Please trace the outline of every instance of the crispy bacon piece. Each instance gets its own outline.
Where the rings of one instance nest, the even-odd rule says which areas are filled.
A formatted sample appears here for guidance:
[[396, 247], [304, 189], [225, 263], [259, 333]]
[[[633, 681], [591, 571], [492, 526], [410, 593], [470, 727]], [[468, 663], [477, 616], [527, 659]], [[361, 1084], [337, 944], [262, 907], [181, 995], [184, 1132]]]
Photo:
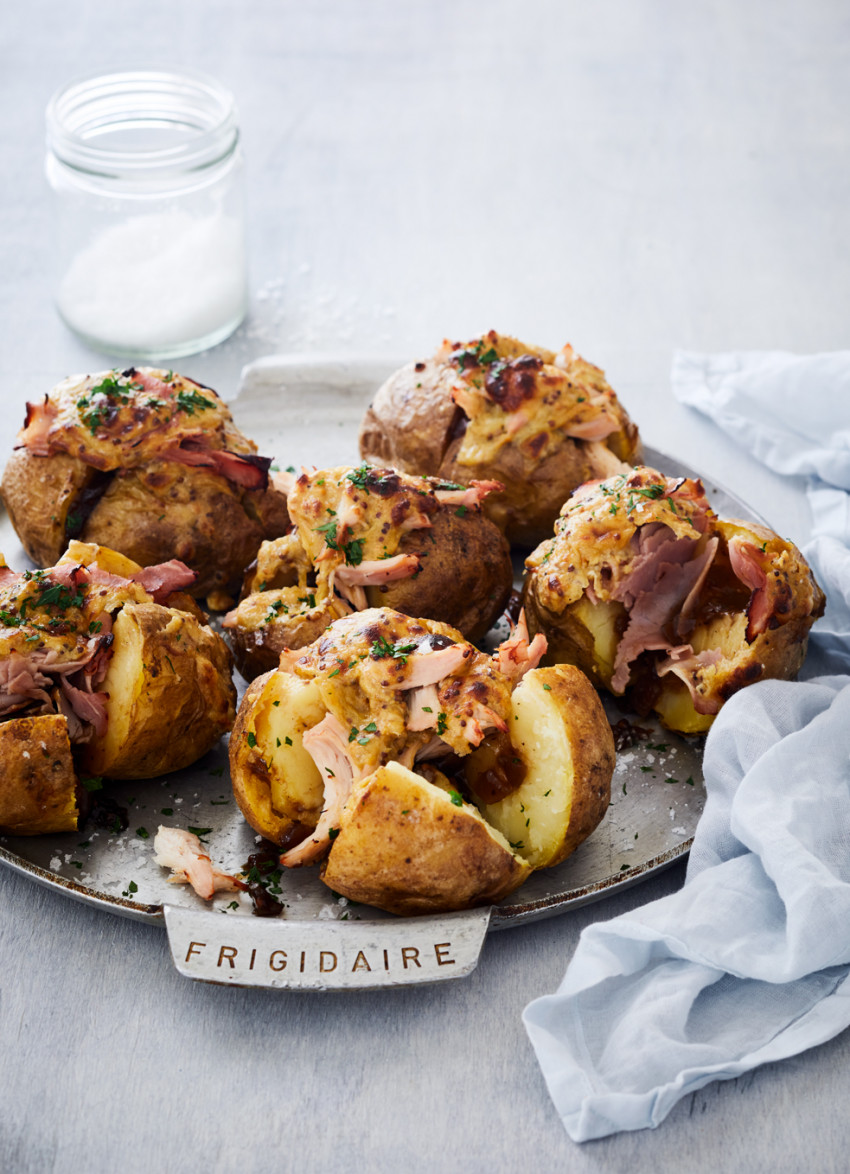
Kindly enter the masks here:
[[247, 886], [232, 875], [217, 869], [204, 849], [197, 835], [182, 829], [160, 825], [153, 844], [155, 864], [172, 869], [172, 875], [168, 877], [168, 883], [183, 884], [188, 883], [200, 897], [210, 900], [217, 891], [230, 891], [247, 890]]

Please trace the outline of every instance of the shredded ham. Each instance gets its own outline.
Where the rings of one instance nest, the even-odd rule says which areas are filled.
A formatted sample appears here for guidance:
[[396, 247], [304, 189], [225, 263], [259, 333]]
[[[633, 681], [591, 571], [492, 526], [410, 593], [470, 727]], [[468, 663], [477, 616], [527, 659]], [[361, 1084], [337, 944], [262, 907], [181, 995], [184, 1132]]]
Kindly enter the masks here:
[[704, 580], [717, 549], [717, 540], [710, 541], [699, 556], [694, 555], [699, 540], [684, 537], [676, 539], [671, 529], [662, 523], [652, 523], [637, 529], [636, 536], [638, 551], [630, 566], [630, 570], [614, 588], [610, 597], [623, 603], [629, 610], [629, 623], [617, 647], [611, 686], [613, 691], [621, 693], [629, 683], [631, 663], [644, 651], [661, 650], [667, 652], [674, 646], [664, 630], [682, 610], [684, 605], [694, 606], [698, 587]]
[[671, 672], [680, 678], [689, 689], [695, 711], [700, 714], [716, 714], [721, 706], [718, 700], [703, 697], [697, 690], [695, 676], [699, 669], [717, 664], [723, 658], [720, 649], [707, 649], [696, 655], [690, 644], [669, 649], [668, 658], [656, 665], [656, 671], [659, 677]]
[[292, 491], [298, 476], [292, 472], [278, 470], [271, 473], [270, 478], [270, 483], [275, 490], [281, 493], [287, 498]]
[[231, 891], [244, 890], [248, 887], [231, 875], [216, 868], [205, 851], [197, 835], [182, 829], [160, 825], [153, 844], [155, 864], [172, 869], [172, 875], [168, 877], [169, 883], [190, 884], [199, 897], [210, 900], [217, 891]]
[[398, 554], [387, 559], [365, 560], [357, 565], [341, 564], [335, 571], [335, 581], [345, 587], [379, 585], [408, 578], [417, 573], [421, 568], [420, 558], [414, 554]]
[[491, 480], [472, 480], [466, 488], [452, 490], [444, 489], [435, 490], [434, 495], [439, 502], [444, 505], [463, 506], [467, 508], [472, 508], [479, 505], [491, 492], [499, 492], [505, 488], [502, 482]]
[[413, 732], [425, 731], [436, 726], [440, 709], [440, 703], [435, 684], [427, 684], [411, 690], [408, 698], [409, 708], [409, 714], [406, 727]]
[[619, 423], [615, 416], [604, 409], [593, 418], [569, 424], [566, 429], [567, 435], [574, 439], [593, 442], [600, 442], [619, 428]]
[[403, 690], [417, 689], [430, 685], [434, 685], [453, 673], [464, 664], [470, 653], [470, 646], [464, 643], [452, 644], [444, 648], [433, 649], [424, 642], [417, 651], [408, 655], [407, 671], [403, 680], [399, 682], [397, 687]]
[[539, 633], [529, 643], [529, 636], [524, 610], [521, 610], [513, 631], [510, 637], [499, 645], [493, 655], [499, 671], [512, 680], [518, 682], [524, 674], [538, 665], [547, 649], [547, 641], [543, 633]]
[[16, 448], [26, 447], [35, 456], [46, 457], [51, 454], [49, 435], [52, 426], [58, 414], [58, 407], [46, 394], [42, 403], [27, 403], [24, 428], [18, 433]]
[[164, 604], [169, 596], [174, 592], [186, 589], [196, 582], [198, 574], [179, 560], [173, 559], [166, 562], [147, 567], [129, 576], [130, 581], [138, 583], [151, 595], [157, 603]]
[[324, 786], [324, 806], [315, 830], [309, 837], [280, 856], [280, 863], [286, 867], [295, 867], [312, 862], [329, 847], [331, 830], [338, 829], [343, 808], [350, 794], [353, 783], [361, 775], [350, 755], [348, 747], [348, 732], [333, 714], [327, 713], [319, 723], [303, 733], [303, 745], [319, 770]]

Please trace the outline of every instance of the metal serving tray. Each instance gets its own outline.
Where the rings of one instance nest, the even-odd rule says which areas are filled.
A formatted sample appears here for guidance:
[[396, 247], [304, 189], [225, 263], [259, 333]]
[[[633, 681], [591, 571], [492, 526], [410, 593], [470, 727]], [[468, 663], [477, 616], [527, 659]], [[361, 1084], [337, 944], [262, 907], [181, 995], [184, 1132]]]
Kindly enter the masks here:
[[[474, 969], [486, 933], [560, 914], [643, 880], [687, 854], [704, 804], [701, 739], [676, 736], [649, 719], [638, 722], [652, 733], [618, 755], [609, 810], [600, 827], [561, 866], [535, 873], [521, 889], [495, 907], [436, 917], [398, 918], [336, 896], [307, 868], [283, 876], [284, 916], [272, 919], [254, 917], [249, 897], [222, 893], [207, 905], [187, 887], [167, 883], [168, 872], [153, 863], [152, 840], [160, 823], [202, 829], [212, 858], [219, 867], [237, 872], [256, 848], [255, 835], [242, 818], [231, 794], [225, 742], [191, 768], [161, 779], [111, 784], [109, 794], [130, 813], [128, 829], [85, 827], [82, 832], [50, 836], [0, 838], [0, 862], [58, 892], [108, 912], [167, 926], [175, 966], [186, 976], [222, 983], [296, 989], [360, 988], [454, 979]], [[398, 363], [368, 358], [341, 359], [291, 356], [266, 358], [246, 368], [233, 410], [238, 426], [281, 466], [356, 464], [359, 422], [373, 392]], [[755, 518], [753, 511], [728, 491], [703, 479], [713, 506], [721, 515]], [[10, 565], [20, 569], [30, 565], [4, 513], [0, 519], [0, 547]], [[671, 475], [698, 475], [681, 462], [647, 448], [644, 460]], [[611, 704], [608, 714], [613, 723], [625, 715]]]

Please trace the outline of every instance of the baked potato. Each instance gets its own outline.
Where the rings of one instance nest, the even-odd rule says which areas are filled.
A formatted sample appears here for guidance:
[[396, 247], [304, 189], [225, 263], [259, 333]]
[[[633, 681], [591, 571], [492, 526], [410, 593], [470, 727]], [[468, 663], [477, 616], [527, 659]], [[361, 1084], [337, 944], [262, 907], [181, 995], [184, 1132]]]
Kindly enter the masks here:
[[202, 622], [196, 603], [184, 590], [193, 584], [195, 573], [177, 560], [143, 569], [119, 553], [75, 541], [51, 569], [18, 573], [1, 563], [0, 578], [0, 829], [22, 835], [74, 829], [80, 816], [76, 775], [145, 778], [183, 768], [207, 752], [231, 726], [236, 712], [230, 656], [224, 641]]
[[40, 403], [28, 404], [25, 423], [2, 477], [2, 495], [17, 534], [33, 562], [42, 567], [54, 564], [71, 539], [80, 539], [121, 551], [143, 567], [177, 558], [198, 572], [191, 593], [227, 607], [223, 597], [237, 592], [243, 571], [264, 539], [283, 533], [288, 524], [284, 497], [268, 479], [270, 460], [256, 455], [256, 446], [236, 429], [229, 410], [214, 391], [168, 370], [133, 367], [85, 376], [73, 376], [58, 384]]
[[823, 613], [824, 595], [798, 549], [765, 527], [751, 522], [720, 519], [709, 506], [701, 482], [688, 478], [671, 478], [646, 467], [581, 487], [564, 505], [553, 535], [528, 557], [524, 601], [530, 631], [547, 635], [547, 663], [569, 662], [583, 669], [594, 683], [625, 699], [637, 714], [656, 713], [668, 728], [687, 734], [706, 732], [723, 703], [743, 686], [764, 678], [793, 678], [804, 660], [810, 626]]
[[500, 899], [520, 885], [533, 869], [558, 863], [596, 827], [607, 809], [614, 758], [612, 734], [599, 699], [587, 679], [574, 667], [535, 668], [546, 647], [542, 635], [529, 642], [523, 623], [491, 656], [478, 651], [450, 626], [380, 607], [340, 618], [310, 647], [282, 654], [280, 667], [255, 680], [244, 696], [230, 741], [231, 776], [236, 799], [249, 825], [280, 848], [284, 867], [319, 863], [321, 878], [337, 893], [399, 914], [455, 910]]
[[497, 479], [504, 487], [486, 500], [484, 510], [512, 542], [531, 546], [548, 536], [563, 502], [580, 483], [621, 471], [636, 461], [639, 449], [638, 432], [599, 369], [580, 358], [568, 344], [558, 353], [491, 332], [466, 344], [444, 342], [433, 358], [404, 366], [379, 389], [362, 422], [359, 441], [363, 460], [465, 484], [475, 479]]
[[286, 499], [294, 531], [262, 545], [256, 563], [248, 570], [240, 603], [223, 621], [240, 671], [249, 679], [276, 667], [281, 651], [304, 647], [318, 638], [327, 626], [353, 609], [382, 606], [451, 624], [469, 640], [480, 640], [504, 609], [512, 591], [513, 571], [508, 543], [498, 529], [483, 513], [481, 504], [497, 483], [475, 483], [470, 487], [363, 465], [304, 472], [293, 483]]

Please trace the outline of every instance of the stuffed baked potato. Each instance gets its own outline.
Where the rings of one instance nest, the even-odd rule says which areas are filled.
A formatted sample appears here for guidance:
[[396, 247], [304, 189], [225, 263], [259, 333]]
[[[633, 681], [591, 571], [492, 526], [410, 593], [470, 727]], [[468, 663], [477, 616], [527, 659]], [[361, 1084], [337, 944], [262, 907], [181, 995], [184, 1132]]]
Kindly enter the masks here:
[[39, 403], [27, 405], [26, 422], [3, 474], [2, 495], [16, 531], [30, 557], [41, 567], [54, 564], [71, 539], [81, 539], [119, 550], [143, 566], [178, 558], [198, 573], [191, 592], [198, 597], [237, 592], [243, 571], [264, 539], [283, 533], [288, 523], [284, 496], [268, 483], [269, 459], [256, 456], [256, 446], [237, 430], [227, 407], [214, 391], [174, 373], [149, 367], [66, 378]]
[[0, 579], [0, 832], [11, 834], [31, 834], [75, 829], [80, 812], [77, 774], [118, 778], [151, 777], [187, 766], [209, 750], [233, 722], [236, 704], [228, 651], [222, 639], [202, 623], [196, 603], [186, 592], [196, 575], [177, 560], [143, 569], [115, 551], [74, 541], [54, 568], [18, 574], [2, 563]]
[[250, 679], [277, 666], [280, 651], [304, 647], [320, 636], [328, 624], [353, 610], [381, 606], [451, 624], [473, 641], [482, 637], [503, 611], [511, 593], [513, 571], [508, 544], [495, 525], [483, 515], [481, 503], [498, 483], [474, 483], [469, 487], [363, 465], [305, 472], [292, 483], [287, 499], [293, 532], [263, 545], [245, 580], [242, 602], [224, 620], [239, 670]]
[[466, 484], [475, 479], [497, 479], [504, 488], [488, 497], [483, 509], [512, 542], [532, 545], [548, 535], [562, 503], [580, 483], [621, 471], [637, 458], [639, 443], [637, 430], [599, 369], [581, 359], [568, 344], [558, 353], [525, 344], [493, 331], [466, 344], [445, 342], [432, 359], [409, 364], [394, 374], [378, 391], [360, 426], [360, 452], [365, 461]]
[[637, 467], [629, 473], [581, 487], [563, 507], [554, 534], [528, 557], [524, 600], [530, 631], [546, 634], [548, 663], [567, 661], [581, 667], [594, 683], [626, 698], [639, 715], [655, 711], [667, 727], [687, 734], [707, 731], [723, 703], [741, 687], [764, 678], [791, 679], [803, 664], [810, 626], [823, 613], [824, 597], [800, 551], [772, 531], [755, 523], [720, 519], [710, 508], [701, 483], [688, 478], [669, 478], [648, 467]]
[[614, 757], [611, 731], [598, 698], [584, 675], [572, 666], [536, 669], [546, 643], [541, 635], [529, 644], [522, 622], [492, 656], [479, 652], [450, 626], [381, 608], [355, 613], [338, 620], [312, 646], [282, 656], [280, 667], [254, 681], [244, 696], [230, 742], [231, 777], [237, 802], [251, 827], [281, 848], [281, 864], [288, 867], [320, 862], [322, 879], [338, 894], [400, 914], [446, 911], [498, 900], [517, 888], [534, 869], [559, 862], [597, 826], [607, 808]]

